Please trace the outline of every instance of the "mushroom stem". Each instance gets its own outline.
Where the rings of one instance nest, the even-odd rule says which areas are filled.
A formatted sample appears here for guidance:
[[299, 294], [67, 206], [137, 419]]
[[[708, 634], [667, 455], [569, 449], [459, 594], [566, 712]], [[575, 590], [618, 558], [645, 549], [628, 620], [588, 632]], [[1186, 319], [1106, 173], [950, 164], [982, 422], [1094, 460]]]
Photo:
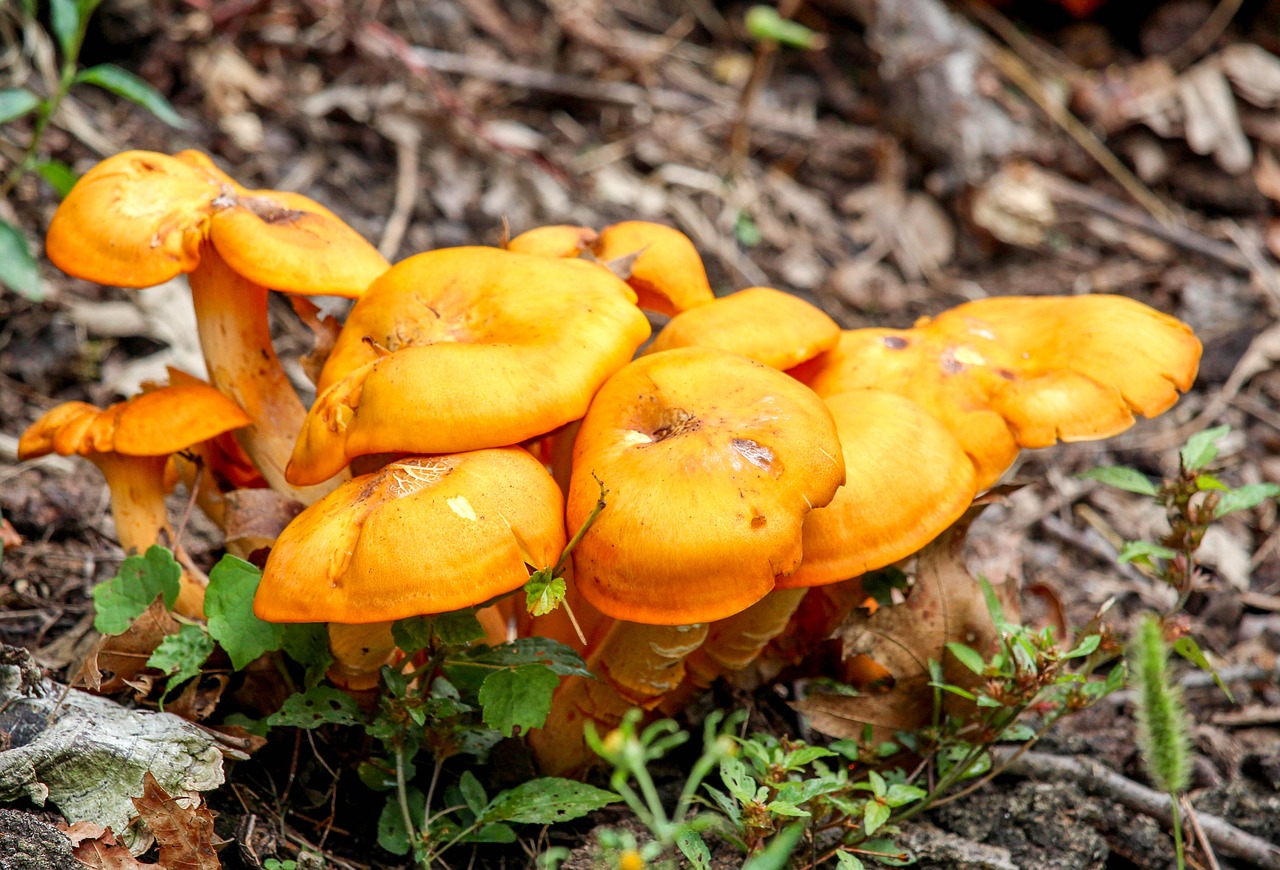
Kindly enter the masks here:
[[127, 456], [111, 453], [93, 453], [86, 456], [101, 470], [109, 488], [118, 541], [126, 553], [143, 553], [151, 546], [161, 542], [173, 547], [176, 559], [183, 567], [179, 595], [174, 607], [175, 612], [191, 618], [203, 618], [203, 607], [207, 577], [191, 564], [189, 557], [178, 547], [168, 520], [163, 479], [167, 456]]
[[574, 676], [565, 680], [555, 694], [545, 726], [531, 732], [529, 738], [541, 771], [550, 776], [574, 775], [592, 766], [598, 761], [583, 740], [585, 722], [591, 721], [604, 730], [615, 728], [632, 706], [651, 711], [670, 692], [678, 688], [685, 678], [684, 660], [706, 640], [708, 627], [706, 623], [680, 626], [656, 626], [617, 620], [609, 628], [587, 659], [588, 668], [599, 678], [595, 680]]
[[[366, 691], [376, 687], [380, 678], [380, 668], [392, 660], [396, 652], [396, 646], [391, 633], [392, 621], [364, 624], [328, 623], [330, 650], [334, 660], [328, 672], [329, 679], [336, 685], [350, 691]], [[498, 645], [507, 642], [506, 620], [500, 608], [495, 605], [477, 610], [476, 615], [485, 631], [485, 644]]]
[[237, 402], [254, 421], [235, 435], [273, 489], [308, 505], [349, 479], [344, 473], [316, 486], [302, 487], [287, 483], [284, 473], [306, 413], [272, 346], [267, 313], [268, 289], [243, 278], [230, 268], [210, 243], [202, 247], [200, 263], [189, 275], [200, 340], [212, 385]]

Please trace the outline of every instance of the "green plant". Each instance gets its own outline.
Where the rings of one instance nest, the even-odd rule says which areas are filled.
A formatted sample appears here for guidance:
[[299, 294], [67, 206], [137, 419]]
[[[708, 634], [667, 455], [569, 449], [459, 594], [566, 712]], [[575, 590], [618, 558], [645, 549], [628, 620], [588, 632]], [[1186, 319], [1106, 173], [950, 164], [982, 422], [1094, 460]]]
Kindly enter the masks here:
[[[55, 189], [59, 196], [65, 196], [76, 180], [75, 172], [63, 162], [40, 156], [40, 147], [45, 132], [71, 88], [79, 84], [94, 85], [141, 106], [165, 123], [177, 128], [185, 127], [186, 123], [161, 94], [137, 76], [113, 64], [101, 64], [81, 69], [79, 60], [90, 18], [103, 0], [49, 0], [49, 20], [59, 53], [59, 62], [56, 73], [43, 82], [44, 95], [29, 87], [0, 87], [0, 125], [31, 115], [35, 116], [20, 156], [0, 181], [0, 199], [6, 198], [22, 178], [34, 171]], [[0, 218], [0, 283], [31, 299], [40, 298], [40, 283], [37, 265], [21, 229]], [[14, 16], [29, 34], [43, 34], [37, 23], [38, 0], [21, 0], [0, 13]]]

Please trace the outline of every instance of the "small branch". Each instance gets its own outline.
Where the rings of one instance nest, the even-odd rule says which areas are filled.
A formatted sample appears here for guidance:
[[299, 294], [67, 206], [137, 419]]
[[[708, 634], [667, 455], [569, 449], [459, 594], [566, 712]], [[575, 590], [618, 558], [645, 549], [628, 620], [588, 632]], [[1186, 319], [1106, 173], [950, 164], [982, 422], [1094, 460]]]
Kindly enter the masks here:
[[[1097, 795], [1113, 800], [1129, 809], [1142, 813], [1166, 825], [1172, 825], [1173, 815], [1170, 797], [1133, 781], [1090, 759], [1060, 756], [1039, 752], [1029, 752], [1009, 765], [1008, 773], [1028, 777], [1068, 780]], [[1280, 870], [1280, 847], [1240, 829], [1223, 819], [1206, 813], [1198, 812], [1196, 818], [1207, 839], [1220, 854], [1248, 861], [1266, 870]], [[1010, 749], [996, 748], [992, 755], [1001, 762], [1013, 753]]]

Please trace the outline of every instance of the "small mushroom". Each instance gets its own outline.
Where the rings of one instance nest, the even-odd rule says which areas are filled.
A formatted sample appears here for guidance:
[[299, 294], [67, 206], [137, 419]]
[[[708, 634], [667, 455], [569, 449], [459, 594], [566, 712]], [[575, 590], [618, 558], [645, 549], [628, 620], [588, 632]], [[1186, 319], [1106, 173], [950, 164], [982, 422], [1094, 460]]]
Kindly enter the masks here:
[[[248, 425], [250, 419], [235, 403], [208, 385], [168, 386], [101, 409], [82, 402], [65, 403], [50, 410], [25, 431], [18, 444], [19, 459], [35, 458], [50, 453], [85, 456], [101, 470], [110, 490], [118, 540], [127, 553], [142, 552], [155, 543], [175, 544], [165, 508], [165, 467], [170, 455], [225, 432]], [[174, 553], [184, 565], [182, 587], [174, 609], [186, 616], [201, 617], [206, 579], [177, 548]]]
[[582, 417], [599, 384], [624, 365], [649, 334], [649, 323], [633, 302], [635, 294], [624, 282], [590, 263], [512, 253], [495, 248], [467, 247], [430, 251], [404, 260], [375, 282], [353, 308], [321, 374], [321, 393], [308, 415], [288, 469], [291, 481], [312, 485], [338, 472], [357, 456], [382, 453], [448, 453], [520, 443]]
[[299, 194], [245, 189], [218, 170], [206, 156], [189, 150], [172, 157], [152, 152], [129, 151], [107, 158], [84, 175], [59, 207], [50, 225], [46, 247], [51, 260], [66, 273], [88, 280], [128, 287], [148, 287], [188, 272], [202, 348], [212, 384], [231, 397], [251, 416], [252, 425], [239, 434], [243, 445], [274, 489], [308, 502], [319, 493], [296, 490], [284, 480], [284, 468], [305, 412], [275, 354], [267, 321], [267, 290], [356, 297], [388, 266], [374, 248], [326, 208]]
[[940, 420], [957, 438], [975, 465], [979, 490], [989, 488], [1013, 462], [1020, 447], [1043, 447], [1061, 441], [1082, 441], [1110, 437], [1132, 426], [1136, 414], [1151, 418], [1169, 408], [1194, 380], [1202, 348], [1186, 324], [1126, 297], [1099, 295], [1071, 297], [995, 297], [967, 303], [905, 330], [867, 329], [844, 332], [836, 347], [792, 372], [824, 397], [854, 389], [882, 389], [910, 398]]
[[268, 622], [324, 622], [340, 624], [330, 630], [336, 680], [355, 689], [376, 683], [378, 667], [393, 653], [389, 623], [410, 616], [441, 613], [478, 605], [521, 587], [530, 578], [526, 558], [541, 566], [554, 564], [565, 544], [561, 491], [544, 467], [524, 449], [509, 447], [447, 455], [405, 457], [369, 474], [357, 476], [303, 511], [282, 531], [268, 557], [254, 603], [255, 614]]

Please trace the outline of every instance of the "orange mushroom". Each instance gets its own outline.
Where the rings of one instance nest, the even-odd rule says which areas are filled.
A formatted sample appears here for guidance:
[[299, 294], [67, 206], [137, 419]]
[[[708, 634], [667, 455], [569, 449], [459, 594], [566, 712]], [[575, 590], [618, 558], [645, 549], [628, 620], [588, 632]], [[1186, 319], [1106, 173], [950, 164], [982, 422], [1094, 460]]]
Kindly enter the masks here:
[[336, 473], [357, 456], [382, 453], [446, 453], [515, 444], [550, 431], [582, 416], [599, 384], [627, 362], [649, 333], [648, 321], [635, 306], [631, 288], [604, 270], [583, 261], [551, 259], [481, 247], [464, 247], [427, 252], [402, 261], [373, 284], [353, 308], [320, 376], [321, 394], [308, 415], [288, 469], [292, 482], [314, 484]]
[[767, 287], [751, 287], [675, 315], [649, 345], [648, 353], [680, 347], [702, 347], [715, 348], [743, 355], [777, 369], [787, 370], [835, 347], [840, 337], [840, 328], [834, 320], [819, 308], [793, 295]]
[[510, 240], [505, 247], [508, 251], [533, 255], [561, 258], [576, 258], [591, 247], [598, 239], [598, 234], [589, 228], [571, 225], [550, 225], [532, 229], [521, 234]]
[[173, 156], [132, 150], [104, 160], [83, 176], [60, 206], [51, 223], [45, 250], [62, 271], [80, 278], [128, 287], [147, 287], [189, 273], [202, 347], [212, 384], [231, 397], [250, 415], [253, 424], [239, 435], [242, 443], [272, 487], [306, 502], [319, 493], [296, 490], [284, 480], [284, 468], [305, 412], [273, 350], [266, 312], [268, 288], [293, 293], [358, 296], [388, 265], [373, 247], [327, 209], [300, 194], [245, 189], [218, 170], [205, 155], [189, 151]]
[[1150, 418], [1169, 408], [1194, 380], [1202, 346], [1185, 324], [1133, 300], [1115, 295], [1070, 297], [997, 297], [967, 303], [905, 330], [867, 329], [844, 332], [837, 347], [792, 372], [825, 397], [853, 389], [882, 389], [911, 398], [940, 420], [957, 438], [976, 467], [978, 489], [988, 489], [1013, 462], [1020, 447], [1043, 447], [1061, 441], [1080, 441], [1111, 437], [1132, 425], [1135, 413]]
[[376, 683], [378, 669], [393, 651], [389, 623], [410, 616], [441, 613], [477, 605], [521, 587], [530, 578], [526, 558], [541, 566], [554, 564], [565, 545], [561, 491], [544, 467], [524, 449], [511, 447], [448, 455], [406, 457], [375, 472], [355, 477], [299, 514], [279, 536], [267, 560], [254, 603], [255, 614], [268, 622], [326, 622], [340, 624], [331, 628], [336, 680], [355, 689]]
[[[140, 552], [161, 541], [174, 545], [164, 501], [164, 469], [169, 456], [192, 445], [249, 424], [249, 417], [229, 399], [211, 387], [201, 384], [165, 387], [101, 409], [79, 401], [62, 404], [47, 412], [22, 435], [18, 448], [19, 459], [31, 459], [53, 452], [63, 455], [80, 454], [94, 463], [102, 472], [110, 490], [118, 540], [127, 553]], [[182, 585], [174, 610], [190, 617], [201, 617], [206, 579], [177, 548], [174, 553], [184, 565]]]

